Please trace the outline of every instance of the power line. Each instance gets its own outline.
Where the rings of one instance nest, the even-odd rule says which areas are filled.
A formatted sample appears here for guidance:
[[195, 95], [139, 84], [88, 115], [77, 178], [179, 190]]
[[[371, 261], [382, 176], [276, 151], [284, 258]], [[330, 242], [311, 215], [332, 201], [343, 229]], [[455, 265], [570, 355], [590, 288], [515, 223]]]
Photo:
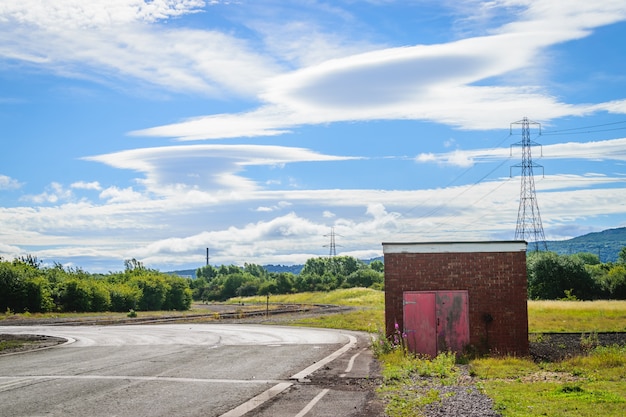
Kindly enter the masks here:
[[[453, 197], [447, 201], [453, 201], [462, 195], [470, 189], [481, 182], [490, 175], [502, 166], [507, 161], [505, 160], [477, 181], [471, 186], [467, 189], [465, 189], [458, 194]], [[452, 180], [447, 183], [443, 188], [447, 188], [458, 180], [471, 170], [475, 169], [475, 164], [466, 169], [457, 176]], [[446, 206], [442, 204], [432, 209], [424, 215], [417, 217], [418, 220], [424, 218], [428, 217], [436, 213]], [[405, 215], [408, 214], [417, 209], [425, 206], [427, 202], [423, 202], [401, 213]], [[512, 135], [508, 134], [502, 139], [493, 147], [489, 149], [494, 151]]]
[[619, 128], [608, 129], [596, 130], [592, 130], [576, 132], [568, 132], [560, 133], [560, 131], [558, 131], [559, 133], [550, 132], [546, 133], [543, 133], [543, 136], [553, 136], [564, 135], [585, 134], [603, 132], [622, 130], [626, 130], [626, 127], [621, 127]]
[[552, 135], [571, 134], [586, 133], [603, 132], [607, 132], [615, 130], [621, 130], [626, 129], [626, 127], [620, 127], [613, 129], [608, 129], [592, 130], [581, 132], [573, 132], [576, 130], [590, 129], [598, 127], [612, 126], [622, 124], [626, 124], [626, 119], [618, 122], [605, 123], [597, 125], [593, 125], [577, 127], [573, 127], [568, 129], [550, 130], [543, 133], [543, 135]]

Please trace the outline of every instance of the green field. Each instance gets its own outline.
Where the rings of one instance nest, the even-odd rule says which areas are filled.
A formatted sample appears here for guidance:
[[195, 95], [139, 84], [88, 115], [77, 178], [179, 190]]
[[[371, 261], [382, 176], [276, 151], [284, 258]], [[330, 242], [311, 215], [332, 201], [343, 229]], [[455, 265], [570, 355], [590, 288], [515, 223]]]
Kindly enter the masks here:
[[601, 300], [597, 301], [528, 301], [529, 325], [529, 332], [534, 333], [559, 332], [626, 332], [626, 301], [612, 301]]

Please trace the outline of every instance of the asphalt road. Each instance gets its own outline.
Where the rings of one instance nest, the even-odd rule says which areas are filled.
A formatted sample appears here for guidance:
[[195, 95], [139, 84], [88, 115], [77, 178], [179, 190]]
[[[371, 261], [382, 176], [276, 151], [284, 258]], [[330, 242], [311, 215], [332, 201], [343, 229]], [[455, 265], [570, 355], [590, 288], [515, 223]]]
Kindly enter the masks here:
[[269, 416], [275, 417], [356, 416], [382, 416], [381, 406], [375, 400], [373, 389], [377, 382], [376, 364], [371, 355], [368, 335], [356, 332], [273, 326], [236, 324], [171, 324], [165, 325], [91, 326], [0, 326], [0, 333], [47, 335], [68, 338], [68, 343], [53, 348], [16, 354], [0, 355], [0, 416], [68, 416], [204, 416], [208, 417]]

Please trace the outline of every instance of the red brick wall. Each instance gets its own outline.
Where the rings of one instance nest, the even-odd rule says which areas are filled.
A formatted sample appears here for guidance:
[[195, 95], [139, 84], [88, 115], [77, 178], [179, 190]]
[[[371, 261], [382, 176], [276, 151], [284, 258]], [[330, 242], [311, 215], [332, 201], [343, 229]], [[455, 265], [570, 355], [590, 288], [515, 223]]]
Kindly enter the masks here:
[[[386, 332], [389, 337], [394, 331], [395, 322], [403, 329], [403, 291], [468, 290], [469, 309], [470, 345], [481, 353], [510, 354], [524, 356], [528, 354], [527, 280], [526, 271], [526, 251], [510, 252], [446, 253], [388, 253], [384, 254], [385, 276], [385, 302]], [[485, 320], [485, 315], [490, 315], [493, 320], [487, 324]]]

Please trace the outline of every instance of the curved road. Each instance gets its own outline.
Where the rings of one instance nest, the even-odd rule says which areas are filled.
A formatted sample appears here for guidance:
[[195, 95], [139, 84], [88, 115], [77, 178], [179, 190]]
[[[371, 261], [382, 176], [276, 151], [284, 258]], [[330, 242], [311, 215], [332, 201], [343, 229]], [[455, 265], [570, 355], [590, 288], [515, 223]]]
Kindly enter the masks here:
[[0, 416], [191, 416], [237, 417], [242, 416], [307, 417], [322, 416], [372, 416], [381, 414], [379, 406], [374, 400], [372, 390], [375, 380], [375, 364], [368, 349], [369, 339], [366, 334], [345, 331], [256, 325], [218, 324], [167, 324], [163, 325], [102, 326], [0, 326], [0, 333], [48, 335], [67, 338], [69, 342], [54, 348], [17, 354], [0, 355]]

